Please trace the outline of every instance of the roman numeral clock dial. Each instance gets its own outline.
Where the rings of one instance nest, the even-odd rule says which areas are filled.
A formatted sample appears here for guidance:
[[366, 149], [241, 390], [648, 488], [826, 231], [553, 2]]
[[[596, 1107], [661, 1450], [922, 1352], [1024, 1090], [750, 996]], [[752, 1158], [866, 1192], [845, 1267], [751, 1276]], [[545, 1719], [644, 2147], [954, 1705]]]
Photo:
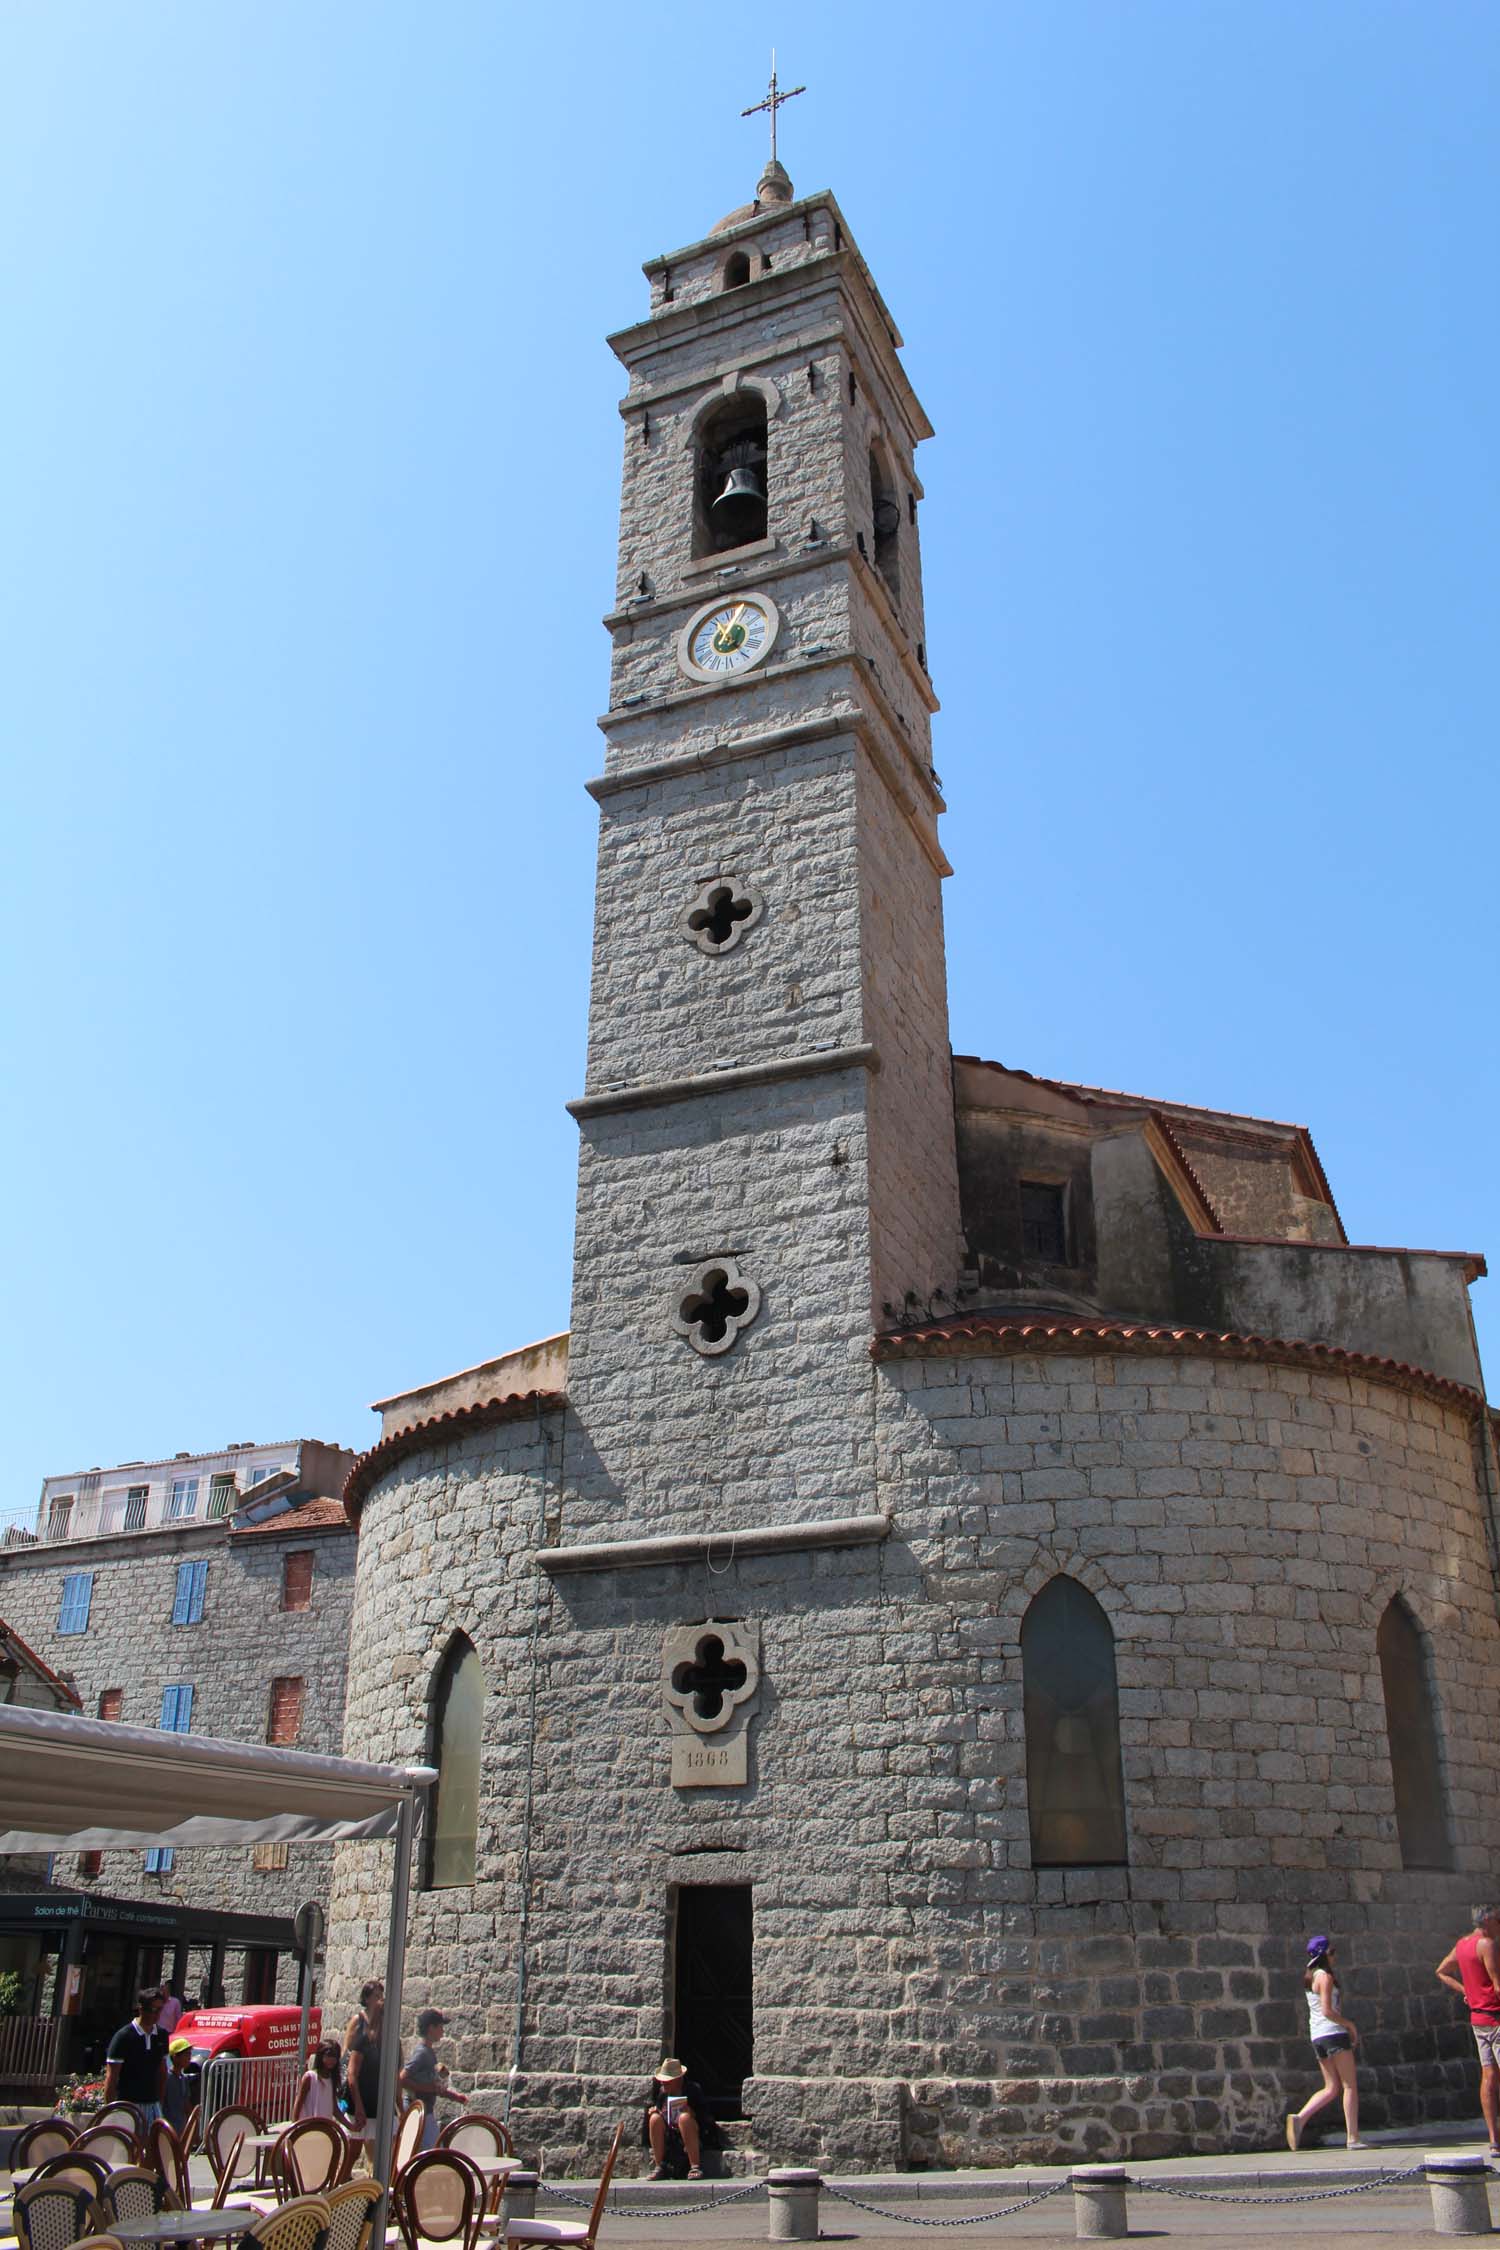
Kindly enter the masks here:
[[779, 614], [773, 601], [762, 593], [749, 593], [718, 598], [695, 613], [679, 636], [677, 655], [680, 667], [690, 677], [709, 684], [751, 669], [768, 655], [779, 629]]

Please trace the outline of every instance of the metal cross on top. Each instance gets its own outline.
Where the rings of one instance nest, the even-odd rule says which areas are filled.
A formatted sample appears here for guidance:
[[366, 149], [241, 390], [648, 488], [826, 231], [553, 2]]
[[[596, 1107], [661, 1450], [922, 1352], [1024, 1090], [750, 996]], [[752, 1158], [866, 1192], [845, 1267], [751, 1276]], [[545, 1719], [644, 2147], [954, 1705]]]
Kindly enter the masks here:
[[805, 85], [784, 91], [779, 89], [776, 70], [775, 48], [771, 52], [771, 71], [767, 98], [740, 112], [743, 118], [765, 111], [770, 112], [770, 154], [772, 163], [777, 162], [777, 112], [784, 103], [806, 91]]

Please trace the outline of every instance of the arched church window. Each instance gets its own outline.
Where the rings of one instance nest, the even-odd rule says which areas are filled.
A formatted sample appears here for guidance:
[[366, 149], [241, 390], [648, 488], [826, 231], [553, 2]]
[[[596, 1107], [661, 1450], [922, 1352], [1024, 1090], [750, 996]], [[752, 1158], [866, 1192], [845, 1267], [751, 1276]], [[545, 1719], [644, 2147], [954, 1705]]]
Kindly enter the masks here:
[[424, 1888], [435, 1889], [468, 1885], [475, 1881], [485, 1683], [482, 1670], [473, 1646], [462, 1633], [455, 1635], [440, 1665], [433, 1693], [429, 1760], [440, 1776], [430, 1798]]
[[881, 447], [871, 447], [869, 458], [869, 470], [875, 565], [893, 596], [899, 598], [899, 537], [902, 515], [893, 479]]
[[1403, 1868], [1452, 1869], [1452, 1851], [1442, 1785], [1441, 1752], [1427, 1651], [1421, 1629], [1400, 1595], [1389, 1602], [1377, 1628], [1377, 1651], [1381, 1671], [1398, 1835]]
[[1113, 1632], [1104, 1611], [1085, 1586], [1060, 1574], [1037, 1593], [1022, 1622], [1021, 1637], [1028, 1800], [1033, 1866], [1124, 1865], [1127, 1852]]
[[721, 289], [730, 290], [746, 285], [752, 276], [749, 255], [741, 250], [730, 255], [725, 264], [721, 279]]
[[694, 555], [711, 555], [767, 536], [767, 407], [762, 394], [747, 389], [732, 394], [706, 418], [699, 431], [696, 468]]

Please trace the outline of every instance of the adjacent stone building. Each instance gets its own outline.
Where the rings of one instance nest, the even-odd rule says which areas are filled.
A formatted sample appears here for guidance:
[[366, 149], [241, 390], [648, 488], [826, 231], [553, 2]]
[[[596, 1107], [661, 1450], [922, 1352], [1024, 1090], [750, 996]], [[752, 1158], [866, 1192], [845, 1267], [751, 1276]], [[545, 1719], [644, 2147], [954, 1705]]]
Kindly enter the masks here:
[[[335, 1751], [341, 1747], [356, 1539], [338, 1496], [354, 1457], [344, 1449], [306, 1439], [47, 1478], [34, 1519], [10, 1526], [0, 1549], [0, 1613], [77, 1696], [84, 1714], [138, 1725]], [[86, 1852], [54, 1865], [52, 1880], [70, 1890], [287, 1921], [304, 1900], [328, 1898], [328, 1848], [271, 1844], [248, 1852]], [[229, 1961], [227, 1997], [271, 1998], [278, 1975], [284, 1997], [295, 1988], [295, 1962], [249, 1952]], [[184, 1973], [193, 1990], [214, 1980], [213, 1947], [197, 1945]]]
[[[1350, 1245], [1310, 1137], [1299, 1127], [1059, 1083], [949, 1052], [917, 470], [928, 425], [901, 366], [898, 333], [831, 195], [798, 199], [773, 163], [751, 204], [648, 272], [649, 316], [611, 341], [627, 372], [619, 575], [612, 612], [587, 1084], [571, 1106], [581, 1137], [571, 1332], [392, 1401], [345, 1494], [359, 1529], [346, 1746], [364, 1756], [435, 1759], [442, 1774], [413, 1911], [409, 1995], [452, 2012], [460, 2069], [549, 2157], [600, 2144], [672, 2048], [763, 2155], [852, 2167], [1144, 2153], [1266, 2142], [1310, 2068], [1298, 1965], [1309, 1928], [1342, 1939], [1371, 2121], [1473, 2110], [1472, 2044], [1430, 1967], [1494, 1872], [1500, 1766], [1494, 1452], [1466, 1296], [1479, 1258]], [[337, 1862], [329, 1958], [346, 1996], [377, 1961], [387, 1872], [380, 1853], [351, 1846]]]

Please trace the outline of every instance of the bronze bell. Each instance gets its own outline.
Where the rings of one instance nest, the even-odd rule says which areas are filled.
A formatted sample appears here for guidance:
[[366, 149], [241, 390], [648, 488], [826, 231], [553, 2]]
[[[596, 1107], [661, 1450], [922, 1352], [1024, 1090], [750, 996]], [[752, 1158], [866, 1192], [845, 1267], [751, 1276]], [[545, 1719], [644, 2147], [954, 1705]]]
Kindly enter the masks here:
[[754, 468], [746, 463], [730, 468], [722, 491], [713, 502], [711, 512], [716, 527], [731, 532], [748, 529], [762, 519], [766, 503], [766, 495]]

